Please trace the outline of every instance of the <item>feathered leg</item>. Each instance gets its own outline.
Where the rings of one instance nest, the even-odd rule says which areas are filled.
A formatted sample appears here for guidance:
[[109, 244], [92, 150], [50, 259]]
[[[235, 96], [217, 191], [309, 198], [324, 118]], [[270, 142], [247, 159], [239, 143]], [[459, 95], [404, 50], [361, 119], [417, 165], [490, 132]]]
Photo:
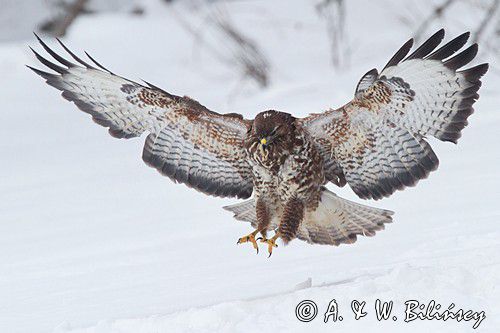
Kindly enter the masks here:
[[298, 228], [304, 217], [304, 203], [300, 200], [294, 197], [287, 202], [284, 209], [280, 224], [276, 233], [272, 238], [268, 239], [264, 237], [261, 241], [268, 244], [269, 258], [272, 254], [273, 248], [277, 247], [276, 240], [281, 237], [285, 244], [295, 238], [297, 234]]
[[278, 230], [279, 235], [283, 240], [285, 244], [295, 238], [297, 233], [298, 228], [304, 217], [304, 203], [300, 200], [294, 197], [289, 200], [285, 205], [284, 210]]
[[257, 221], [258, 225], [257, 230], [259, 230], [264, 238], [266, 237], [267, 229], [270, 223], [271, 219], [271, 218], [268, 207], [267, 206], [262, 199], [258, 198], [256, 204], [256, 213]]

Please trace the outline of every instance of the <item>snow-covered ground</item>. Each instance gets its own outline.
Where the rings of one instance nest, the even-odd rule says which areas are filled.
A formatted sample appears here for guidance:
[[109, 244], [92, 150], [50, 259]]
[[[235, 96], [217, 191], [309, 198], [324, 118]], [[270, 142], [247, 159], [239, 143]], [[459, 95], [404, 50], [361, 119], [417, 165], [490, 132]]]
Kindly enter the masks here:
[[[499, 92], [500, 76], [491, 72], [485, 77], [476, 111], [457, 146], [430, 140], [441, 161], [439, 170], [413, 188], [381, 201], [364, 203], [396, 211], [395, 222], [372, 238], [361, 238], [353, 245], [337, 247], [312, 246], [299, 241], [278, 248], [269, 260], [263, 251], [258, 256], [248, 244], [237, 246], [236, 239], [250, 231], [250, 226], [236, 221], [220, 207], [236, 200], [210, 198], [160, 176], [141, 162], [142, 140], [116, 140], [22, 65], [36, 64], [26, 45], [36, 46], [33, 40], [0, 45], [1, 102], [0, 128], [0, 332], [208, 332], [357, 331], [472, 332], [473, 322], [423, 321], [404, 322], [404, 301], [414, 299], [426, 303], [433, 299], [446, 308], [452, 303], [465, 310], [485, 311], [486, 315], [477, 332], [497, 332], [500, 325], [500, 205]], [[71, 29], [66, 43], [79, 53], [85, 49], [111, 70], [134, 79], [143, 78], [177, 94], [188, 94], [218, 112], [241, 112], [248, 118], [265, 109], [285, 110], [299, 116], [337, 106], [351, 100], [357, 80], [369, 69], [382, 66], [412, 33], [401, 25], [385, 2], [348, 1], [347, 17], [351, 57], [350, 68], [336, 74], [330, 66], [329, 47], [324, 24], [313, 7], [317, 1], [235, 1], [223, 5], [238, 28], [257, 41], [272, 64], [271, 87], [261, 91], [247, 81], [241, 82], [237, 68], [230, 68], [204, 49], [198, 49], [192, 35], [179, 25], [179, 16], [198, 26], [183, 6], [166, 7], [149, 0], [145, 17], [111, 14], [80, 18]], [[318, 303], [318, 318], [306, 324], [295, 318], [295, 306], [305, 298]], [[394, 301], [393, 313], [399, 319], [377, 322], [374, 312], [374, 300]], [[323, 323], [323, 315], [332, 299], [337, 301], [343, 321]], [[355, 321], [349, 305], [352, 300], [366, 301], [367, 317]], [[349, 188], [329, 188], [346, 198], [360, 202]], [[454, 24], [448, 28], [448, 39], [468, 28]], [[474, 19], [463, 12], [462, 25]]]

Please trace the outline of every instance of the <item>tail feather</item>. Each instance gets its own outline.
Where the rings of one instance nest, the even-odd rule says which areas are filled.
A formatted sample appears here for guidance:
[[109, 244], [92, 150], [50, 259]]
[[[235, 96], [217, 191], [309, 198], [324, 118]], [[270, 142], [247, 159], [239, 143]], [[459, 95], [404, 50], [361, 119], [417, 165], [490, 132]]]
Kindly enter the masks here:
[[222, 207], [226, 210], [234, 213], [234, 219], [241, 221], [250, 222], [253, 227], [257, 228], [256, 208], [255, 199], [251, 198], [240, 203]]
[[343, 243], [351, 244], [357, 240], [357, 235], [370, 236], [374, 236], [376, 231], [383, 230], [385, 223], [391, 223], [393, 212], [363, 205], [341, 198], [324, 188], [319, 206], [315, 211], [307, 213], [305, 218], [299, 229], [297, 237], [309, 243], [315, 243], [333, 245], [337, 246]]
[[[321, 200], [318, 207], [313, 211], [306, 212], [303, 220], [298, 229], [297, 238], [309, 243], [334, 245], [337, 246], [343, 243], [351, 244], [357, 240], [357, 235], [369, 236], [374, 236], [377, 231], [384, 229], [386, 223], [391, 223], [393, 212], [388, 210], [380, 209], [359, 204], [339, 197], [327, 189], [323, 189]], [[255, 229], [257, 225], [255, 202], [253, 198], [243, 202], [228, 206], [222, 207], [225, 209], [234, 213], [234, 218], [241, 221], [250, 222]]]

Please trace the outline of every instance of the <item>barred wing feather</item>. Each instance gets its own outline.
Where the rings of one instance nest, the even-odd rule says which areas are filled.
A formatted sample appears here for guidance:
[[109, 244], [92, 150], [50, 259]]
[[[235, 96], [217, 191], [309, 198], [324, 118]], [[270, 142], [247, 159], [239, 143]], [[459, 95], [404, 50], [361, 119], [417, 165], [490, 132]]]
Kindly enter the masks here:
[[481, 85], [480, 78], [487, 72], [488, 64], [483, 64], [467, 69], [460, 69], [474, 59], [477, 52], [477, 43], [456, 54], [468, 40], [469, 33], [462, 34], [434, 52], [444, 37], [444, 30], [439, 30], [408, 57], [413, 41], [408, 41], [392, 58], [376, 78], [377, 71], [373, 70], [367, 73], [360, 82], [353, 100], [341, 108], [311, 115], [300, 120], [301, 125], [315, 141], [328, 165], [335, 161], [350, 186], [359, 197], [378, 199], [388, 196], [400, 189], [414, 185], [438, 167], [439, 160], [425, 138], [431, 136], [443, 141], [457, 142], [460, 137], [462, 129], [467, 125], [467, 119], [473, 112], [473, 104], [480, 97], [477, 93]]
[[45, 79], [48, 84], [62, 91], [62, 96], [75, 103], [78, 108], [91, 115], [95, 122], [109, 129], [111, 135], [118, 138], [127, 138], [136, 137], [148, 132], [143, 152], [143, 161], [176, 182], [183, 183], [204, 193], [216, 196], [246, 198], [250, 197], [253, 189], [251, 170], [246, 161], [243, 140], [251, 123], [240, 115], [234, 114], [222, 115], [209, 110], [197, 102], [187, 97], [175, 96], [150, 84], [142, 85], [113, 74], [90, 57], [94, 65], [90, 65], [72, 53], [61, 42], [62, 46], [78, 64], [69, 61], [57, 54], [39, 39], [42, 46], [59, 64], [51, 62], [33, 50], [38, 60], [55, 73], [50, 73], [29, 67]]

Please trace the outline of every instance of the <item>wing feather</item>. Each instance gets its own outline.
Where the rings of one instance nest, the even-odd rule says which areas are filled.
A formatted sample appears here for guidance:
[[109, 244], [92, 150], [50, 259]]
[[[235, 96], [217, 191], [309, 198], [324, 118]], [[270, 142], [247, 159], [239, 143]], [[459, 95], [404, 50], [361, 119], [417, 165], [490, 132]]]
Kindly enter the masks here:
[[369, 71], [361, 78], [356, 87], [355, 94], [357, 96], [359, 96], [376, 81], [378, 77], [378, 73], [377, 69], [373, 69]]
[[204, 193], [216, 196], [246, 198], [250, 197], [253, 189], [251, 169], [246, 161], [243, 141], [251, 123], [240, 115], [232, 114], [223, 115], [212, 111], [190, 98], [176, 96], [148, 83], [146, 86], [113, 74], [89, 56], [99, 69], [92, 66], [74, 54], [59, 40], [61, 47], [80, 65], [75, 64], [61, 57], [37, 36], [42, 46], [59, 64], [49, 61], [33, 50], [37, 59], [44, 65], [58, 74], [53, 74], [28, 66], [33, 71], [44, 78], [48, 84], [61, 91], [64, 98], [72, 102], [81, 110], [91, 115], [94, 121], [100, 125], [108, 128], [111, 135], [118, 138], [128, 138], [137, 137], [148, 131], [143, 153], [143, 161], [176, 182], [183, 183]]
[[423, 58], [429, 54], [440, 44], [444, 37], [445, 33], [444, 29], [440, 29], [412, 53], [404, 60], [419, 59]]
[[394, 55], [388, 62], [384, 68], [383, 71], [387, 68], [394, 66], [395, 66], [400, 63], [401, 60], [408, 54], [410, 50], [413, 45], [414, 41], [413, 39], [409, 39]]
[[[404, 44], [388, 63], [384, 69], [370, 85], [357, 93], [352, 101], [339, 109], [311, 115], [301, 120], [301, 124], [314, 140], [321, 152], [330, 150], [329, 154], [322, 153], [327, 166], [333, 164], [328, 160], [333, 159], [340, 167], [348, 183], [359, 197], [379, 199], [405, 187], [414, 185], [438, 167], [439, 160], [425, 138], [431, 135], [442, 141], [457, 142], [463, 129], [467, 124], [467, 119], [473, 112], [473, 105], [479, 96], [477, 92], [481, 85], [480, 78], [487, 72], [488, 64], [483, 64], [463, 70], [458, 70], [471, 62], [477, 54], [478, 46], [474, 44], [463, 51], [455, 54], [467, 41], [469, 33], [462, 34], [434, 52], [444, 37], [444, 30], [439, 30], [411, 54], [403, 60], [411, 48], [412, 40]], [[367, 82], [363, 76], [363, 86]]]
[[467, 42], [470, 36], [470, 32], [465, 32], [450, 41], [427, 57], [426, 59], [431, 60], [442, 60], [450, 56], [456, 52], [464, 46]]

